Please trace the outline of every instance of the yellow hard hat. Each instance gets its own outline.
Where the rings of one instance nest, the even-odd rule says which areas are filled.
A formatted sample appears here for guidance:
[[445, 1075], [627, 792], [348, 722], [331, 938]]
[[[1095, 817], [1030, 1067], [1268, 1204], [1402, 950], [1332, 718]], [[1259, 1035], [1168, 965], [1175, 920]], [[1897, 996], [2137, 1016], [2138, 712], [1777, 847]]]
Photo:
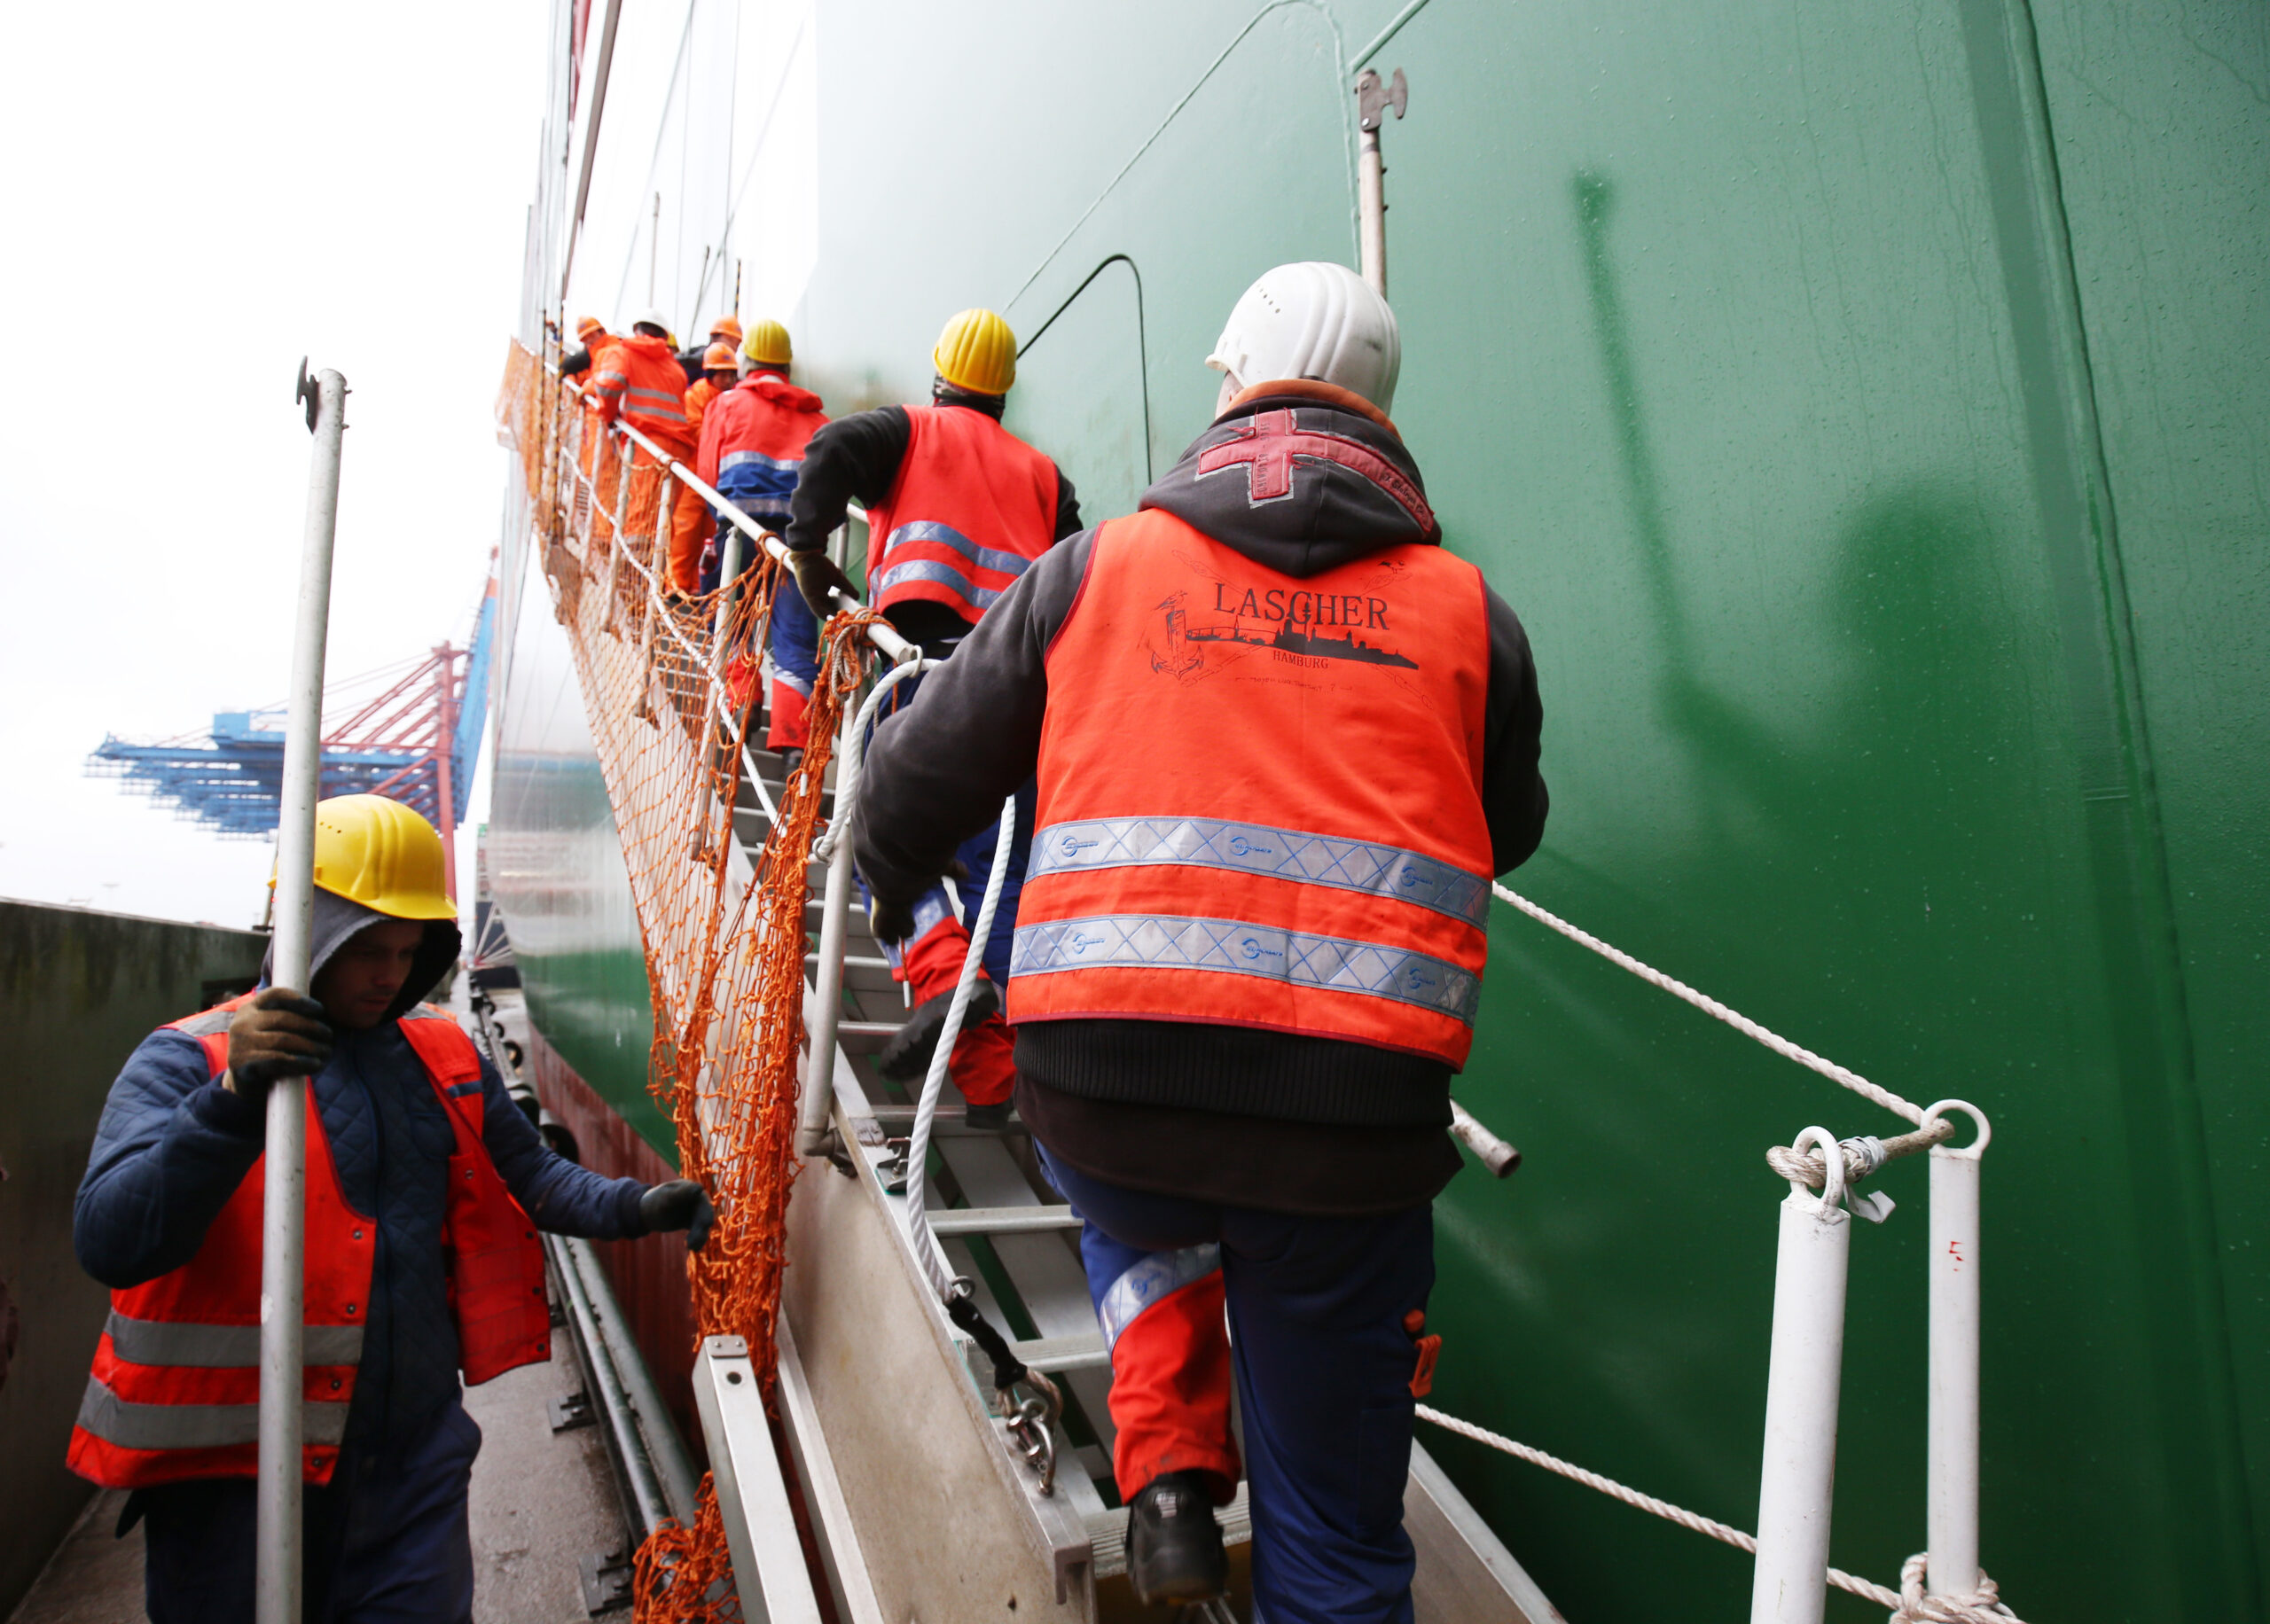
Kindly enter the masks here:
[[1016, 348], [1014, 335], [1004, 319], [990, 310], [977, 308], [959, 313], [947, 323], [932, 355], [938, 376], [953, 387], [980, 394], [1005, 394], [1014, 383]]
[[733, 371], [736, 365], [733, 350], [728, 343], [717, 342], [709, 345], [703, 353], [702, 364], [704, 371]]
[[786, 366], [792, 362], [792, 347], [788, 332], [781, 323], [769, 319], [755, 321], [749, 328], [741, 350], [742, 356], [755, 365]]
[[317, 804], [312, 877], [315, 886], [391, 917], [415, 920], [456, 920], [458, 910], [445, 891], [443, 847], [438, 832], [423, 816], [400, 802], [375, 794], [353, 794], [322, 800]]

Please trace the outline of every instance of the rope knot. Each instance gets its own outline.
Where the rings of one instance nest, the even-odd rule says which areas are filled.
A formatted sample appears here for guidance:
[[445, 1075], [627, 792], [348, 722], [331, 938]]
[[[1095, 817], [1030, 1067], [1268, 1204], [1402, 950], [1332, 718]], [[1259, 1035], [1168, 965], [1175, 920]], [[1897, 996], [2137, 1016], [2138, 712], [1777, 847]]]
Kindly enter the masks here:
[[1910, 1556], [1902, 1566], [1899, 1607], [1889, 1616], [1888, 1624], [2009, 1624], [2016, 1616], [2000, 1602], [1997, 1582], [1981, 1570], [1976, 1590], [1960, 1597], [1925, 1594], [1924, 1586], [1929, 1560], [1927, 1551]]

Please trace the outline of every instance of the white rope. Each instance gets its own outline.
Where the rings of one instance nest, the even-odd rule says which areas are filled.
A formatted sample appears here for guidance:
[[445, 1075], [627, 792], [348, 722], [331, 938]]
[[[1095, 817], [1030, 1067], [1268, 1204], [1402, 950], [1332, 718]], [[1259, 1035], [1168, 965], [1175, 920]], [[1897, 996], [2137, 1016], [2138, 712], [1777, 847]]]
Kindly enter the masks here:
[[830, 862], [839, 843], [849, 837], [851, 810], [856, 804], [863, 768], [865, 745], [882, 702], [897, 684], [936, 666], [940, 661], [924, 657], [902, 662], [881, 675], [857, 715], [839, 764], [834, 816], [811, 849], [815, 861]]
[[1653, 968], [1568, 922], [1500, 884], [1492, 882], [1495, 894], [1535, 919], [1663, 990], [1731, 1027], [1773, 1051], [1863, 1097], [1909, 1121], [1920, 1124], [1925, 1120], [1923, 1108], [1845, 1068], [1774, 1033], [1718, 1001]]
[[1887, 1624], [2016, 1624], [2016, 1615], [2000, 1602], [1997, 1584], [1981, 1570], [1977, 1590], [1963, 1597], [1926, 1595], [1923, 1589], [1929, 1561], [1928, 1553], [1915, 1553], [1903, 1563], [1901, 1599]]
[[943, 1303], [952, 1304], [955, 1283], [930, 1226], [927, 1204], [927, 1162], [931, 1133], [951, 1059], [976, 983], [984, 974], [983, 957], [1010, 863], [1017, 817], [1016, 798], [1013, 792], [1004, 802], [991, 870], [977, 917], [970, 925], [970, 940], [961, 973], [934, 1050], [915, 1113], [907, 1152], [907, 1222], [920, 1263]]
[[[1421, 1403], [1414, 1407], [1416, 1417], [1563, 1477], [1662, 1519], [1754, 1555], [1757, 1540], [1749, 1534], [1628, 1487], [1606, 1477]], [[1830, 1566], [1825, 1571], [1828, 1581], [1840, 1589], [1893, 1609], [1888, 1624], [2023, 1624], [2000, 1604], [1994, 1582], [1982, 1573], [1979, 1591], [1964, 1599], [1924, 1596], [1921, 1589], [1928, 1558], [1919, 1553], [1902, 1565], [1903, 1593]]]

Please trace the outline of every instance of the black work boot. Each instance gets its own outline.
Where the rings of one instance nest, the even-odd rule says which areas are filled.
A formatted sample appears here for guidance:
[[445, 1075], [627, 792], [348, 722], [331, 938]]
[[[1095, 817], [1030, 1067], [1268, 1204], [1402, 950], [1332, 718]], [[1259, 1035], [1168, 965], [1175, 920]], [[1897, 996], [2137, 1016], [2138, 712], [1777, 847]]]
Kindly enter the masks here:
[[[910, 1011], [905, 1024], [890, 1038], [876, 1057], [876, 1070], [888, 1080], [904, 1082], [924, 1077], [933, 1057], [954, 994], [952, 988], [926, 1000]], [[982, 979], [975, 985], [963, 1020], [963, 1031], [969, 1030], [999, 1009], [999, 996], [989, 980]]]
[[1226, 1587], [1227, 1558], [1205, 1472], [1179, 1472], [1162, 1474], [1140, 1491], [1130, 1504], [1126, 1550], [1128, 1575], [1138, 1597], [1143, 1604], [1201, 1602], [1223, 1595]]
[[1006, 1099], [992, 1104], [969, 1104], [965, 1110], [965, 1125], [970, 1128], [993, 1132], [1006, 1132], [1012, 1126], [1013, 1103]]

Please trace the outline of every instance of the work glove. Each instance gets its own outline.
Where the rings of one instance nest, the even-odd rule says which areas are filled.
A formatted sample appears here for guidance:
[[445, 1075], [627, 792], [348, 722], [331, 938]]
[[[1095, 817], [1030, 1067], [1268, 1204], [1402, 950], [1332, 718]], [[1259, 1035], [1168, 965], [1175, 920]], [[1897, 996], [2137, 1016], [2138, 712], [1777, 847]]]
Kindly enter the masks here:
[[[914, 904], [887, 902], [876, 895], [870, 886], [867, 911], [871, 933], [878, 941], [904, 942], [915, 933]], [[967, 864], [958, 857], [948, 862], [945, 876], [959, 884], [968, 880], [970, 872]]]
[[701, 1250], [715, 1222], [715, 1209], [708, 1195], [695, 1180], [679, 1179], [651, 1187], [641, 1196], [638, 1205], [639, 1214], [649, 1233], [687, 1230], [689, 1252]]
[[232, 1015], [228, 1030], [228, 1081], [232, 1091], [251, 1097], [263, 1097], [270, 1084], [285, 1078], [320, 1074], [332, 1054], [333, 1034], [321, 1004], [288, 988], [272, 987], [264, 990]]
[[871, 933], [879, 942], [903, 943], [914, 933], [916, 925], [912, 904], [889, 902], [871, 894], [867, 904], [867, 914]]
[[836, 590], [856, 597], [856, 588], [849, 577], [823, 550], [792, 550], [787, 562], [799, 590], [813, 613], [823, 623], [839, 608], [830, 595]]

